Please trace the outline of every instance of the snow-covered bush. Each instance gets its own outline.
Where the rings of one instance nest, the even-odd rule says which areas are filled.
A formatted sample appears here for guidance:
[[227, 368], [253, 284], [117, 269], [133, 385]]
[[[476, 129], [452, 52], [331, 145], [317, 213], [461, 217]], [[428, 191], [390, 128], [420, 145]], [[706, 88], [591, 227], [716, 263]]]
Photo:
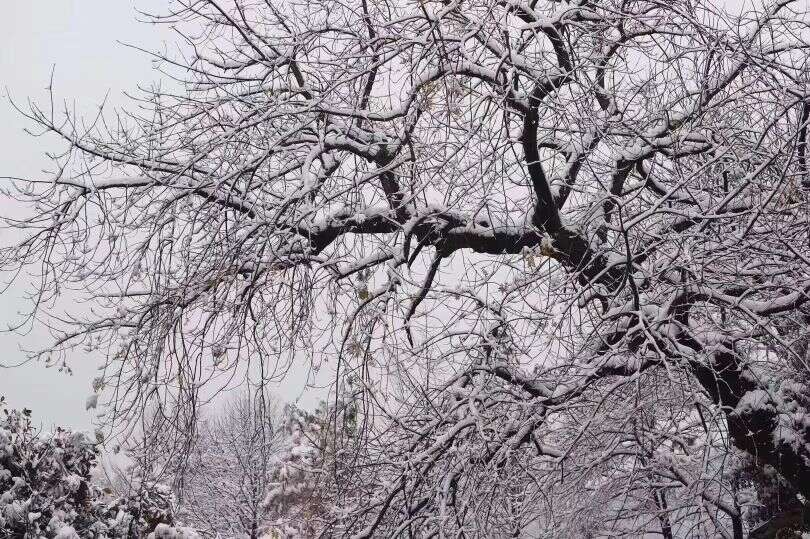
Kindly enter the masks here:
[[174, 537], [187, 539], [195, 536], [189, 529], [169, 527], [174, 524], [171, 504], [166, 501], [171, 495], [170, 490], [159, 485], [148, 488], [143, 487], [127, 496], [115, 497], [110, 489], [103, 489], [93, 483], [91, 474], [98, 461], [99, 447], [97, 442], [83, 433], [57, 427], [52, 433], [39, 432], [32, 423], [30, 410], [24, 409], [20, 411], [6, 408], [4, 400], [0, 398], [0, 537], [40, 538], [45, 537], [61, 539], [88, 538], [120, 539], [142, 537], [154, 531], [157, 537]]
[[58, 428], [51, 434], [38, 433], [32, 424], [30, 410], [7, 410], [4, 405], [0, 417], [0, 502], [0, 535], [20, 537], [34, 537], [47, 536], [64, 538], [73, 537], [78, 533], [90, 537], [103, 536], [107, 531], [99, 516], [105, 511], [99, 507], [104, 494], [90, 482], [90, 473], [96, 462], [98, 454], [97, 446], [86, 434]]

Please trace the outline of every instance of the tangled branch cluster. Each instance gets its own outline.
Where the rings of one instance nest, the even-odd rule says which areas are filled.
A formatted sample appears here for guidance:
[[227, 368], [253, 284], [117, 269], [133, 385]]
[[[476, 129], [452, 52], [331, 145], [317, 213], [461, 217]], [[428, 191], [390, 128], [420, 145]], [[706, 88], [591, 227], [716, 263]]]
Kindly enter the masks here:
[[27, 110], [29, 118], [67, 143], [48, 179], [16, 179], [11, 194], [31, 205], [29, 218], [4, 221], [27, 236], [0, 252], [4, 269], [39, 268], [38, 306], [67, 287], [79, 288], [94, 299], [92, 314], [59, 321], [57, 340], [39, 357], [57, 363], [76, 345], [110, 350], [97, 388], [110, 418], [132, 418], [156, 402], [181, 433], [206, 381], [224, 384], [234, 375], [280, 380], [293, 368], [333, 380], [333, 396], [350, 394], [357, 431], [336, 441], [330, 532], [366, 537], [433, 534], [608, 533], [716, 534], [742, 538], [753, 497], [734, 471], [748, 461], [781, 474], [804, 499], [810, 498], [810, 419], [807, 415], [810, 305], [808, 126], [808, 15], [796, 1], [781, 0], [736, 14], [706, 0], [364, 0], [338, 1], [178, 0], [155, 21], [174, 24], [183, 42], [180, 54], [160, 58], [173, 88], [143, 91], [131, 110], [82, 123], [52, 106]]

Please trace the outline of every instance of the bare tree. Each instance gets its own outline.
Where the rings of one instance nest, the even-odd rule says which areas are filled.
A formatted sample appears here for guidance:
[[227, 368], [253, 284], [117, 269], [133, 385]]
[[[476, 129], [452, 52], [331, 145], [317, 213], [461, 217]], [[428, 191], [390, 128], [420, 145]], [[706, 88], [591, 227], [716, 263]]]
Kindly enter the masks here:
[[271, 481], [275, 462], [280, 460], [284, 435], [278, 410], [262, 399], [258, 399], [258, 406], [247, 396], [227, 403], [216, 416], [203, 420], [198, 430], [193, 449], [184, 464], [180, 489], [182, 496], [182, 512], [198, 530], [206, 531], [213, 536], [258, 538], [266, 525], [264, 503]]
[[247, 396], [227, 403], [216, 416], [202, 419], [190, 454], [182, 462], [183, 466], [179, 474], [178, 489], [181, 495], [181, 514], [198, 529], [212, 536], [258, 538], [267, 526], [265, 499], [271, 486], [276, 465], [281, 459], [287, 437], [282, 426], [280, 412], [262, 398], [255, 401]]
[[752, 499], [736, 471], [750, 465], [780, 474], [803, 500], [810, 498], [810, 426], [807, 382], [810, 261], [808, 222], [808, 15], [799, 1], [777, 0], [734, 13], [708, 0], [350, 0], [340, 1], [177, 0], [154, 21], [175, 25], [183, 43], [177, 55], [159, 55], [172, 89], [141, 90], [129, 110], [83, 122], [52, 104], [25, 111], [37, 125], [67, 142], [48, 177], [15, 179], [8, 193], [31, 206], [30, 218], [5, 222], [28, 236], [2, 251], [2, 267], [14, 271], [39, 267], [35, 317], [67, 286], [82, 289], [93, 299], [92, 314], [52, 320], [56, 343], [36, 356], [52, 362], [79, 345], [109, 349], [107, 367], [97, 385], [111, 421], [132, 418], [157, 401], [178, 434], [191, 428], [202, 382], [242, 375], [279, 380], [301, 360], [334, 376], [334, 395], [352, 394], [357, 432], [335, 439], [330, 533], [358, 535], [638, 534], [743, 536]]
[[206, 537], [251, 538], [282, 536], [312, 536], [323, 522], [325, 510], [320, 491], [325, 456], [332, 459], [329, 410], [325, 403], [312, 413], [287, 405], [280, 408], [275, 398], [266, 393], [247, 391], [198, 416], [195, 433], [187, 435], [186, 445], [180, 448], [161, 439], [162, 418], [145, 426], [143, 435], [124, 448], [127, 464], [124, 468], [112, 465], [111, 489], [126, 496], [155, 500], [147, 505], [152, 514], [167, 523], [182, 522]]

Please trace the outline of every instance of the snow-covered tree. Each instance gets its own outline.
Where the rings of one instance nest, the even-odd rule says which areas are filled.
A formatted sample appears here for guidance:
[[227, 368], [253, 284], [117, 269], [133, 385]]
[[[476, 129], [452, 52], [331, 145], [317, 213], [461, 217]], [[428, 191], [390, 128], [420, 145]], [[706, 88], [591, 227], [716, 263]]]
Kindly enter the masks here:
[[340, 452], [340, 443], [356, 439], [356, 410], [351, 395], [344, 395], [344, 398], [330, 404], [322, 401], [316, 410], [310, 412], [288, 405], [284, 407], [280, 448], [270, 477], [269, 488], [263, 502], [269, 524], [268, 533], [288, 537], [314, 537], [324, 532], [337, 488], [344, 479], [343, 475], [347, 467], [347, 455]]
[[202, 419], [197, 431], [190, 454], [182, 461], [181, 479], [178, 484], [182, 500], [182, 513], [187, 521], [211, 536], [258, 538], [268, 531], [270, 523], [268, 505], [265, 501], [269, 492], [274, 488], [273, 482], [283, 458], [287, 438], [281, 413], [272, 400], [248, 395], [226, 403], [216, 415]]
[[178, 520], [189, 525], [205, 537], [240, 538], [255, 539], [276, 533], [283, 537], [311, 537], [323, 526], [325, 512], [323, 491], [328, 490], [329, 477], [325, 472], [326, 458], [332, 458], [332, 427], [329, 408], [324, 402], [315, 412], [307, 412], [290, 405], [280, 407], [273, 396], [250, 391], [222, 404], [214, 410], [202, 410], [194, 433], [183, 447], [165, 443], [155, 422], [148, 422], [143, 436], [125, 446], [127, 466], [114, 466], [111, 475], [112, 490], [131, 498], [145, 492], [151, 501], [147, 505], [152, 516], [145, 516], [146, 520], [172, 523]]
[[154, 21], [174, 25], [181, 37], [178, 53], [157, 55], [172, 82], [137, 93], [129, 110], [81, 121], [52, 102], [24, 111], [39, 127], [67, 143], [45, 177], [14, 179], [5, 189], [32, 210], [25, 220], [4, 219], [26, 236], [0, 252], [0, 267], [11, 270], [39, 268], [35, 316], [65, 288], [79, 289], [94, 299], [94, 309], [48, 321], [58, 332], [55, 343], [35, 356], [61, 362], [76, 345], [110, 351], [95, 389], [113, 427], [158, 405], [177, 434], [192, 430], [203, 381], [226, 384], [236, 375], [279, 381], [293, 368], [332, 377], [332, 395], [353, 394], [355, 433], [335, 438], [328, 534], [380, 535], [629, 534], [744, 536], [755, 496], [740, 478], [739, 469], [774, 470], [801, 502], [810, 498], [810, 430], [808, 372], [810, 173], [806, 162], [810, 96], [807, 6], [792, 0], [746, 3], [740, 11], [709, 0], [176, 0]]
[[279, 408], [274, 399], [248, 394], [227, 402], [216, 414], [202, 417], [188, 454], [177, 460], [172, 472], [180, 500], [178, 512], [181, 520], [205, 535], [212, 537], [256, 538], [276, 535], [283, 537], [313, 537], [323, 527], [326, 514], [325, 494], [331, 481], [326, 469], [334, 457], [331, 450], [333, 437], [328, 406], [324, 402], [315, 412], [307, 412], [289, 404]]
[[259, 538], [263, 533], [267, 525], [264, 501], [275, 465], [279, 458], [283, 441], [279, 414], [273, 403], [261, 398], [255, 399], [247, 396], [226, 403], [215, 416], [201, 419], [191, 451], [182, 462], [181, 479], [177, 481], [182, 501], [182, 512], [186, 521], [193, 524], [198, 530], [208, 532], [211, 536]]

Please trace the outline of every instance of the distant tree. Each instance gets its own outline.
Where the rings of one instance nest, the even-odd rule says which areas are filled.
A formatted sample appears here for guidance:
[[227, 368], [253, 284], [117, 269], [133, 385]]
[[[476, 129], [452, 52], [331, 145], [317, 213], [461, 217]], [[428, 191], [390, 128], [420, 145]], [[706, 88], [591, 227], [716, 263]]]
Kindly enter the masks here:
[[345, 403], [338, 403], [338, 407], [322, 402], [314, 412], [308, 412], [293, 406], [285, 406], [283, 416], [283, 440], [268, 485], [268, 490], [263, 503], [266, 511], [270, 535], [276, 534], [282, 537], [316, 537], [324, 531], [334, 508], [333, 504], [336, 485], [343, 479], [336, 473], [342, 469], [341, 456], [336, 451], [340, 438], [352, 434], [351, 425], [345, 421]]
[[326, 511], [321, 493], [329, 489], [324, 460], [333, 445], [328, 408], [325, 403], [312, 413], [287, 405], [280, 408], [274, 398], [248, 392], [230, 400], [213, 410], [202, 410], [194, 433], [183, 447], [167, 443], [156, 424], [162, 420], [153, 413], [145, 426], [143, 435], [123, 448], [127, 463], [124, 467], [113, 466], [109, 475], [113, 490], [128, 498], [144, 493], [150, 497], [149, 513], [144, 515], [144, 520], [171, 523], [179, 519], [207, 537], [256, 539], [276, 532], [282, 536], [314, 536], [323, 525]]
[[242, 397], [226, 403], [214, 416], [202, 418], [190, 453], [183, 461], [182, 476], [177, 483], [181, 499], [181, 511], [186, 521], [212, 537], [247, 537], [257, 539], [267, 528], [267, 513], [264, 502], [276, 467], [281, 458], [287, 436], [283, 429], [281, 415], [275, 404], [260, 398]]
[[178, 513], [181, 519], [205, 535], [212, 537], [232, 537], [256, 539], [276, 531], [283, 536], [314, 536], [324, 518], [324, 508], [314, 490], [323, 475], [324, 408], [312, 415], [287, 405], [281, 410], [273, 399], [246, 395], [227, 402], [214, 415], [202, 417], [189, 454], [177, 461], [180, 466], [174, 471], [175, 483], [180, 500]]
[[45, 306], [68, 287], [92, 297], [92, 309], [48, 320], [57, 340], [34, 357], [60, 363], [75, 345], [103, 349], [108, 357], [96, 388], [113, 427], [157, 406], [166, 415], [167, 436], [191, 435], [204, 382], [225, 384], [237, 375], [281, 381], [292, 367], [333, 375], [329, 404], [351, 393], [353, 434], [341, 434], [334, 412], [326, 535], [389, 536], [643, 535], [744, 537], [747, 512], [760, 501], [739, 472], [746, 467], [777, 472], [799, 504], [810, 499], [810, 298], [808, 124], [810, 117], [810, 15], [799, 0], [748, 1], [739, 13], [711, 0], [177, 0], [153, 22], [172, 24], [183, 40], [178, 54], [157, 54], [173, 84], [140, 91], [129, 110], [81, 121], [54, 100], [24, 111], [42, 131], [66, 143], [46, 176], [14, 179], [4, 188], [31, 210], [27, 218], [3, 220], [24, 237], [0, 252], [0, 268], [18, 272], [37, 270], [34, 317], [46, 318]]

